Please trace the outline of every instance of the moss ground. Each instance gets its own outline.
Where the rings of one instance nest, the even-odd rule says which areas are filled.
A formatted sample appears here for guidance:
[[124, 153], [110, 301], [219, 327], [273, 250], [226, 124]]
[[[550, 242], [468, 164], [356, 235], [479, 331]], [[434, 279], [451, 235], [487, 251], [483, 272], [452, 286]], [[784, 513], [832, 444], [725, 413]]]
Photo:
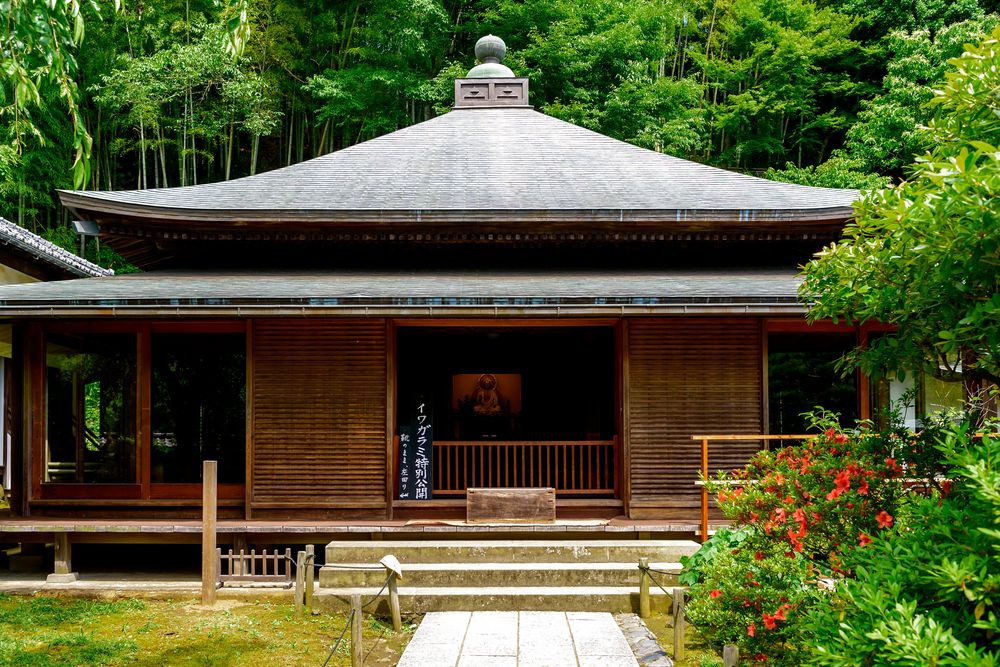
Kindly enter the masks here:
[[[347, 618], [341, 614], [329, 614], [300, 618], [294, 615], [290, 604], [223, 601], [210, 610], [190, 600], [157, 601], [128, 599], [106, 600], [0, 595], [0, 665], [31, 667], [78, 665], [276, 666], [321, 666]], [[412, 633], [413, 623], [397, 635], [380, 620], [366, 617], [364, 626], [365, 665], [395, 665]], [[329, 665], [350, 665], [349, 631]]]
[[[706, 645], [698, 634], [696, 629], [688, 625], [686, 629], [685, 640], [685, 654], [684, 659], [675, 663], [677, 667], [722, 667], [722, 658], [710, 647]], [[673, 633], [672, 616], [662, 613], [655, 613], [649, 618], [645, 619], [646, 624], [656, 636], [661, 645], [672, 658], [673, 654]]]

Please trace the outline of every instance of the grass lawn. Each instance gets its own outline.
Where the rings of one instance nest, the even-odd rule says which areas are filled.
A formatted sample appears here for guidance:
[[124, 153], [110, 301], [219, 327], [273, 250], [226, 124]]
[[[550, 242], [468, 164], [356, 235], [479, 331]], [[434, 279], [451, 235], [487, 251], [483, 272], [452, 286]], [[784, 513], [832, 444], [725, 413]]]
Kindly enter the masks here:
[[[684, 659], [675, 663], [676, 667], [722, 667], [723, 663], [721, 657], [713, 651], [711, 647], [704, 644], [697, 632], [691, 625], [687, 625], [685, 636], [685, 654]], [[644, 619], [648, 627], [656, 636], [659, 642], [669, 656], [673, 657], [673, 632], [672, 617], [665, 613], [657, 612], [652, 614], [650, 618]]]
[[[0, 595], [0, 665], [26, 667], [82, 665], [277, 666], [321, 666], [346, 621], [346, 615], [326, 614], [305, 618], [295, 617], [290, 603], [221, 600], [215, 609], [207, 609], [191, 600], [108, 600]], [[365, 665], [395, 665], [412, 632], [412, 625], [396, 636], [383, 622], [366, 616], [364, 625]], [[329, 665], [350, 665], [349, 630]]]

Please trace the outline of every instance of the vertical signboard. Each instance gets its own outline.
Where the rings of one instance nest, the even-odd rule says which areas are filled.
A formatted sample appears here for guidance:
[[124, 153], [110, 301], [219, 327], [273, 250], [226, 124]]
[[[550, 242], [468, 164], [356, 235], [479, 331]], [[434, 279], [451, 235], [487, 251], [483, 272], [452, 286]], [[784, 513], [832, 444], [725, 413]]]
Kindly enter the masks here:
[[433, 498], [433, 411], [431, 402], [419, 396], [415, 402], [411, 423], [400, 426], [399, 479], [399, 500], [429, 500]]

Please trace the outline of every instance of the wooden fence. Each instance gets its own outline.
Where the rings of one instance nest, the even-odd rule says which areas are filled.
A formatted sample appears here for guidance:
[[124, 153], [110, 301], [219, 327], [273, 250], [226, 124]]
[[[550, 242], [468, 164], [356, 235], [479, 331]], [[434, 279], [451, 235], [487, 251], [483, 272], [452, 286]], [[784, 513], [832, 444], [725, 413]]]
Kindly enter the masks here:
[[553, 487], [557, 492], [584, 495], [613, 495], [616, 490], [617, 449], [615, 440], [587, 440], [583, 441], [439, 441], [434, 443], [434, 496], [462, 496], [468, 487], [495, 488], [524, 487]]

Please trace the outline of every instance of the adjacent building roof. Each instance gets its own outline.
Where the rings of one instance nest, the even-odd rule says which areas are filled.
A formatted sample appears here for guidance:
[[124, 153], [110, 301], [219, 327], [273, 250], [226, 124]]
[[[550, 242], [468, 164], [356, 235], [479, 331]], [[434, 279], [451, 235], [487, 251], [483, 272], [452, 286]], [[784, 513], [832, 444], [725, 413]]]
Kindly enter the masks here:
[[[13, 268], [39, 278], [57, 278], [110, 276], [114, 274], [112, 270], [103, 268], [76, 255], [6, 219], [0, 217], [0, 262], [19, 264]], [[12, 263], [6, 255], [16, 255], [16, 261]]]
[[220, 315], [441, 315], [609, 315], [691, 313], [801, 313], [803, 309], [795, 296], [800, 280], [793, 270], [755, 269], [689, 271], [651, 270], [625, 271], [493, 271], [485, 272], [441, 271], [433, 272], [343, 271], [321, 272], [185, 272], [163, 271], [26, 286], [0, 286], [0, 307], [5, 315], [17, 317], [92, 315], [160, 315], [193, 316]]
[[467, 107], [328, 155], [280, 169], [235, 180], [195, 186], [127, 191], [60, 193], [64, 203], [82, 215], [98, 213], [195, 221], [268, 220], [285, 223], [296, 220], [370, 220], [429, 221], [440, 215], [468, 221], [470, 211], [495, 218], [524, 217], [552, 220], [646, 221], [729, 220], [751, 224], [756, 220], [847, 219], [858, 191], [812, 187], [776, 182], [719, 169], [630, 145], [524, 107]]

